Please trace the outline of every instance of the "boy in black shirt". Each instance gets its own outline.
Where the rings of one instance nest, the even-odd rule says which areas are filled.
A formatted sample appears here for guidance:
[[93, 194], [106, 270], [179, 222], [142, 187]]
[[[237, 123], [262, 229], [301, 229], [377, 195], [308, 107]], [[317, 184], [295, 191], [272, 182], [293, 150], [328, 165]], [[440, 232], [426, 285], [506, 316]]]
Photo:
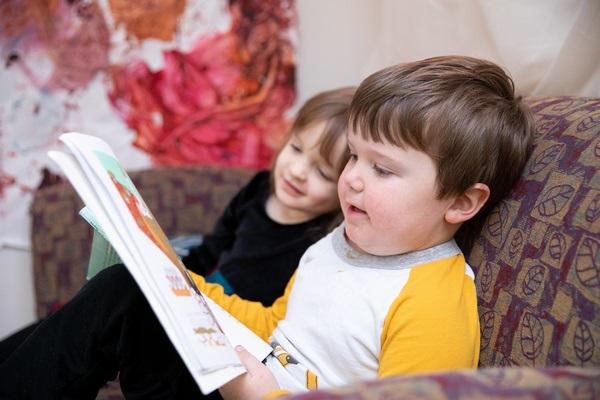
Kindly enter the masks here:
[[258, 301], [267, 306], [282, 294], [304, 251], [328, 232], [341, 218], [336, 188], [338, 178], [348, 158], [345, 135], [347, 130], [347, 113], [355, 88], [348, 87], [321, 93], [308, 100], [299, 111], [285, 144], [277, 155], [271, 171], [260, 172], [233, 198], [210, 234], [182, 260], [188, 269], [224, 286], [227, 293], [234, 293], [247, 300]]

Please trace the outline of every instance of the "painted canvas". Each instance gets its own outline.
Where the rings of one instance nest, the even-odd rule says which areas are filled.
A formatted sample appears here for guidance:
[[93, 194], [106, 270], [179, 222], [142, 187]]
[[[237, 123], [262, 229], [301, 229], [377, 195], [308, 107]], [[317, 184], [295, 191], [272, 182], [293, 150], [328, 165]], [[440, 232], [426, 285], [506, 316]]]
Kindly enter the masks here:
[[98, 136], [109, 142], [126, 169], [132, 170], [161, 165], [209, 164], [257, 169], [267, 167], [288, 124], [288, 112], [295, 99], [294, 73], [295, 69], [296, 15], [293, 0], [153, 0], [142, 2], [118, 0], [5, 0], [0, 3], [0, 50], [3, 64], [0, 69], [0, 244], [27, 248], [29, 241], [28, 209], [33, 191], [40, 184], [42, 168], [56, 169], [46, 155], [47, 150], [59, 147], [58, 136], [64, 131], [79, 131]]

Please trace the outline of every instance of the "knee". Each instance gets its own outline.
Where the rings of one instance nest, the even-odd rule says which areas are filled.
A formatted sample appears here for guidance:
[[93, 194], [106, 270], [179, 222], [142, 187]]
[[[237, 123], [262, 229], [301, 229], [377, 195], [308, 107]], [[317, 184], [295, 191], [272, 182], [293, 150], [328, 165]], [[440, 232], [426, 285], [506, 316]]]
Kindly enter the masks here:
[[100, 272], [85, 285], [76, 297], [79, 302], [99, 314], [108, 313], [110, 321], [117, 321], [124, 316], [128, 319], [134, 318], [137, 313], [146, 314], [151, 312], [145, 297], [141, 290], [127, 269], [123, 264], [116, 264], [105, 269]]
[[93, 278], [88, 283], [88, 285], [99, 289], [108, 293], [135, 293], [140, 292], [138, 287], [135, 281], [127, 269], [123, 264], [116, 264], [101, 271]]

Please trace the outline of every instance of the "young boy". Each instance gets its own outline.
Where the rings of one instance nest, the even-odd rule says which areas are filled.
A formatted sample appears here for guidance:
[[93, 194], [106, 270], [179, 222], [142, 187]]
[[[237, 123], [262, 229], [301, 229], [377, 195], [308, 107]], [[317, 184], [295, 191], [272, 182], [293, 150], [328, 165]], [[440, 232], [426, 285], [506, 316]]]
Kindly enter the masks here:
[[[468, 57], [439, 57], [387, 68], [368, 77], [359, 87], [351, 103], [348, 139], [351, 157], [337, 184], [345, 222], [306, 251], [283, 296], [270, 307], [224, 295], [221, 286], [206, 283], [200, 275], [193, 277], [202, 290], [271, 344], [274, 350], [264, 365], [239, 348], [239, 355], [249, 371], [220, 389], [225, 399], [250, 399], [286, 392], [345, 385], [378, 377], [477, 366], [479, 351], [479, 325], [473, 275], [453, 237], [468, 240], [487, 211], [503, 197], [517, 179], [529, 155], [532, 143], [533, 123], [531, 115], [514, 95], [513, 82], [497, 65]], [[164, 334], [149, 336], [148, 325], [158, 323], [150, 310], [142, 316], [138, 306], [127, 331], [122, 330], [117, 344], [98, 343], [84, 353], [96, 363], [98, 349], [103, 349], [102, 361], [118, 359], [121, 385], [128, 398], [155, 396], [189, 398], [200, 393]], [[112, 267], [98, 281], [98, 288], [117, 286], [121, 296], [143, 298], [123, 267]], [[157, 365], [152, 361], [161, 352], [171, 353], [170, 362]], [[99, 290], [99, 301], [112, 301], [117, 292], [106, 294]], [[138, 319], [143, 319], [144, 332], [134, 330]], [[77, 379], [88, 382], [94, 370]], [[129, 343], [126, 349], [118, 344]]]
[[273, 344], [277, 351], [267, 359], [266, 368], [239, 351], [250, 372], [220, 389], [225, 398], [258, 398], [269, 390], [280, 388], [294, 391], [343, 385], [361, 380], [394, 375], [478, 366], [480, 335], [473, 273], [455, 242], [454, 235], [475, 234], [478, 228], [469, 226], [501, 199], [516, 181], [530, 153], [534, 126], [531, 114], [514, 94], [513, 82], [501, 69], [492, 63], [465, 57], [439, 57], [388, 68], [371, 75], [359, 87], [351, 104], [348, 140], [351, 157], [339, 180], [338, 191], [344, 216], [343, 225], [307, 250], [283, 297], [266, 309], [221, 296], [218, 290], [197, 279], [203, 291], [223, 305]]

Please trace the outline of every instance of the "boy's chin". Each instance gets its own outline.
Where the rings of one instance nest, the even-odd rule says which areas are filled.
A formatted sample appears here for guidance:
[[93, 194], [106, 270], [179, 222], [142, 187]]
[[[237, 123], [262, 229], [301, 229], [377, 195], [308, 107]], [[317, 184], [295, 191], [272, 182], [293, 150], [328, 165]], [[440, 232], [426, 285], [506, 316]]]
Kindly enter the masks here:
[[351, 230], [345, 225], [344, 234], [345, 238], [350, 247], [356, 251], [360, 253], [371, 255], [380, 255], [376, 253], [376, 249], [371, 249], [372, 245], [371, 247], [368, 243], [362, 243], [362, 241], [357, 238], [353, 238]]
[[398, 255], [404, 252], [397, 249], [386, 249], [380, 242], [376, 242], [372, 240], [368, 240], [362, 241], [360, 238], [353, 236], [351, 227], [350, 229], [346, 224], [344, 231], [344, 236], [348, 244], [357, 252], [369, 255], [385, 257], [386, 256], [393, 256]]

